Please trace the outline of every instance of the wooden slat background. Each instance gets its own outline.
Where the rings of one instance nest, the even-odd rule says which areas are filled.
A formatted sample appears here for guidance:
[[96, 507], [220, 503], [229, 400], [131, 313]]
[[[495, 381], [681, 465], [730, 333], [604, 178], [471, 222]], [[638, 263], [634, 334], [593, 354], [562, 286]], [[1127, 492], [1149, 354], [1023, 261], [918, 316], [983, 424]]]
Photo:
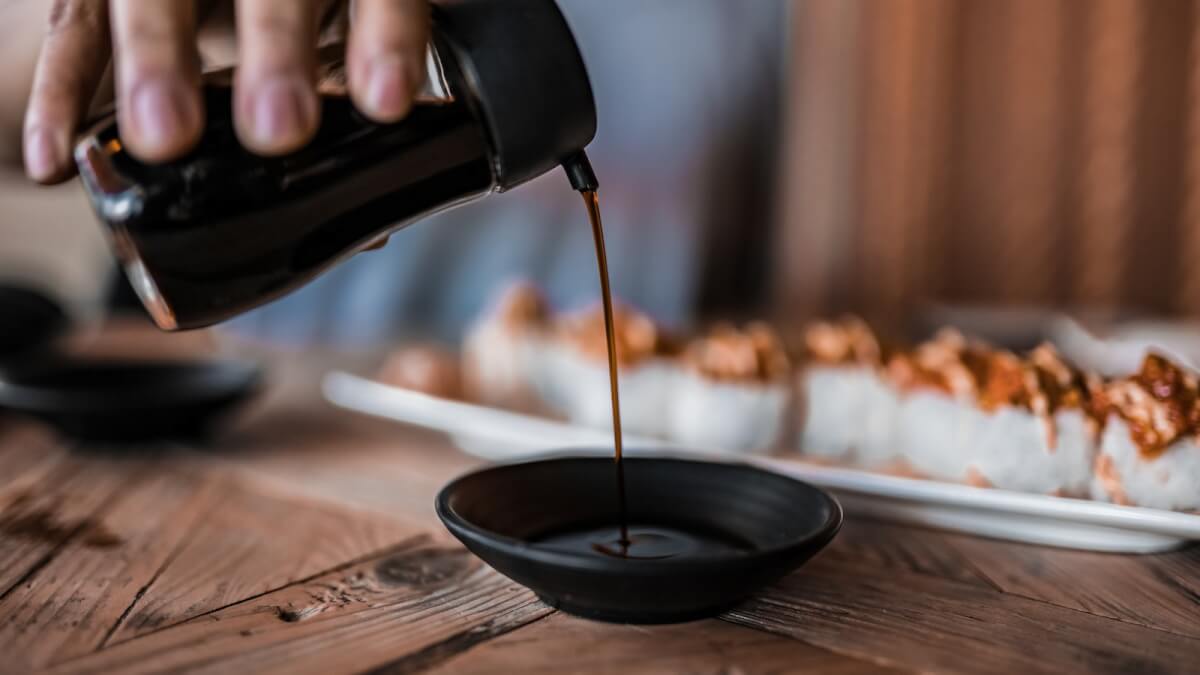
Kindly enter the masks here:
[[781, 316], [792, 319], [845, 310], [859, 311], [880, 322], [899, 321], [922, 302], [1117, 308], [1167, 314], [1200, 312], [1200, 235], [1200, 27], [1200, 0], [795, 0], [791, 19], [793, 30], [779, 212], [782, 220], [775, 260], [775, 302]]

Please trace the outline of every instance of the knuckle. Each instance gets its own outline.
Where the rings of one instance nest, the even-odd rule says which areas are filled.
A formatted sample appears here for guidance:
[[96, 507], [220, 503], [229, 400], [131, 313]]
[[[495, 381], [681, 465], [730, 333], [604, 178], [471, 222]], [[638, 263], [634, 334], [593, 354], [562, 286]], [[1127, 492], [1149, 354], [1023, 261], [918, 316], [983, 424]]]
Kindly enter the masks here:
[[103, 30], [105, 19], [105, 11], [104, 4], [95, 0], [53, 0], [49, 15], [47, 32], [51, 35], [58, 34], [71, 29], [78, 28], [90, 30]]
[[60, 56], [46, 62], [34, 79], [32, 98], [39, 100], [52, 100], [56, 101], [73, 100], [79, 97], [78, 92], [86, 86], [89, 73], [87, 65], [74, 58], [64, 58]]
[[199, 68], [199, 57], [194, 36], [185, 23], [175, 20], [171, 17], [157, 14], [131, 16], [118, 27], [118, 40], [117, 49], [126, 59], [125, 63], [118, 62], [124, 72], [133, 73], [182, 70], [189, 71]]
[[302, 35], [304, 28], [302, 24], [298, 19], [277, 13], [267, 12], [254, 17], [251, 23], [251, 32], [259, 38], [281, 43], [297, 41]]
[[137, 17], [129, 25], [126, 38], [129, 45], [135, 49], [147, 49], [160, 50], [171, 47], [174, 42], [174, 34], [169, 27], [160, 22]]

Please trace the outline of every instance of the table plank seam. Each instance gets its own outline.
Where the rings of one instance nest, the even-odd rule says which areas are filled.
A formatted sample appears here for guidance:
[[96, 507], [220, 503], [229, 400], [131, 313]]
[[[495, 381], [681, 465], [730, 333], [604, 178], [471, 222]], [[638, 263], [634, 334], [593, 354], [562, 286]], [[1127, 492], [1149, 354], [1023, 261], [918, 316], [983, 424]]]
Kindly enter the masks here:
[[165, 558], [148, 580], [136, 593], [133, 599], [106, 633], [95, 652], [101, 651], [108, 646], [110, 641], [130, 615], [132, 611], [157, 581], [161, 575], [179, 556], [199, 533], [199, 528], [194, 526], [205, 516], [212, 512], [217, 506], [221, 495], [229, 492], [232, 487], [229, 483], [225, 481], [206, 509], [198, 509], [192, 520], [185, 524], [190, 527], [186, 536], [181, 537], [172, 550]]
[[724, 613], [716, 618], [729, 624], [757, 631], [765, 634], [783, 638], [823, 651], [858, 662], [879, 668], [883, 668], [899, 673], [909, 673], [917, 675], [925, 671], [892, 661], [886, 658], [853, 651], [844, 650], [832, 645], [814, 643], [784, 632], [771, 630], [765, 626], [739, 619], [737, 615], [738, 609]]
[[[1150, 626], [1146, 626], [1106, 616], [1093, 614], [1076, 608], [1066, 607], [1039, 599], [1005, 593], [1010, 597], [1019, 598], [1023, 601], [1030, 601], [1059, 610], [1069, 610], [1074, 613], [1109, 623], [1117, 624], [1135, 632], [1144, 632], [1169, 637], [1173, 644], [1180, 645], [1185, 652], [1200, 653], [1200, 638], [1182, 634]], [[804, 601], [785, 596], [781, 597], [759, 596], [751, 601], [765, 608], [775, 608], [785, 613], [796, 614], [803, 612]], [[751, 628], [760, 628], [756, 624], [762, 622], [754, 615], [752, 606], [748, 613], [738, 608], [719, 617], [725, 620]], [[864, 653], [842, 652], [839, 645], [831, 645], [827, 647], [840, 654], [861, 658], [870, 656]], [[776, 632], [769, 623], [763, 623], [761, 630], [797, 639], [796, 637], [780, 630]], [[886, 661], [881, 661], [884, 666], [904, 668], [904, 665], [894, 665]], [[1147, 665], [1139, 662], [1138, 666], [1143, 668]], [[818, 609], [828, 612], [829, 607]]]
[[769, 634], [785, 638], [853, 660], [879, 668], [884, 668], [892, 671], [916, 675], [931, 672], [928, 670], [910, 666], [891, 660], [886, 657], [843, 648], [839, 645], [829, 644], [817, 644], [782, 631], [775, 631], [765, 626], [757, 624], [749, 620], [740, 619], [737, 614], [739, 610], [735, 609], [717, 618], [734, 625], [760, 631]]
[[[175, 622], [162, 625], [133, 637], [108, 644], [97, 652], [138, 640], [192, 621], [198, 620], [227, 609], [291, 587], [311, 582], [323, 576], [335, 573], [369, 561], [375, 558], [421, 545], [433, 539], [429, 533], [420, 533], [379, 549], [277, 587], [270, 588], [263, 591], [185, 618]], [[77, 659], [72, 659], [62, 663], [69, 663]], [[87, 658], [86, 654], [78, 659]]]
[[970, 556], [964, 554], [963, 558], [963, 562], [970, 572], [989, 586], [994, 590], [1002, 593], [1006, 592], [1002, 586], [988, 575], [972, 560]]
[[[980, 577], [975, 581], [968, 580], [930, 571], [911, 569], [894, 568], [878, 565], [868, 562], [815, 558], [805, 565], [816, 569], [827, 564], [835, 564], [841, 569], [853, 570], [867, 574], [877, 574], [884, 573], [895, 579], [907, 578], [915, 580], [931, 580], [961, 588], [985, 590], [1001, 593], [1005, 592], [1002, 588], [998, 588], [992, 580]], [[800, 570], [800, 574], [806, 573]]]
[[[1140, 630], [1152, 631], [1194, 642], [1200, 647], [1200, 636], [1188, 635], [1159, 627], [1146, 625], [1122, 619], [1094, 613], [1078, 608], [1063, 605], [1039, 598], [1027, 596], [1019, 593], [1010, 593], [1002, 591], [1005, 595], [1063, 610], [1069, 611], [1098, 619], [1107, 622], [1114, 622]], [[794, 601], [786, 597], [780, 598], [763, 595], [753, 599], [757, 602], [787, 610], [796, 610], [797, 606]], [[737, 612], [736, 608], [733, 613]]]
[[[966, 567], [972, 576], [998, 592], [1004, 592], [1003, 587], [983, 571], [972, 559], [973, 555], [963, 549], [954, 541], [952, 537], [964, 535], [949, 535], [945, 532], [937, 529], [918, 525], [904, 525], [910, 529], [940, 537], [940, 545], [950, 547], [957, 553], [959, 558], [958, 562]], [[917, 570], [915, 564], [910, 564], [909, 573], [962, 583], [961, 580], [932, 571]], [[897, 526], [893, 523], [873, 516], [854, 515], [854, 522], [870, 523], [891, 528]], [[901, 552], [906, 562], [912, 563], [916, 562], [911, 552], [906, 549]], [[818, 557], [827, 552], [823, 551]]]
[[523, 610], [520, 606], [493, 618], [486, 623], [464, 630], [436, 643], [427, 646], [417, 651], [394, 660], [359, 673], [359, 675], [402, 675], [427, 671], [490, 641], [513, 632], [525, 629], [556, 614], [557, 610], [552, 609], [526, 622], [507, 626], [503, 621], [507, 615]]
[[[747, 629], [776, 638], [780, 638], [806, 646], [823, 653], [847, 659], [868, 666], [879, 668], [885, 668], [894, 673], [909, 673], [917, 675], [920, 671], [896, 665], [885, 660], [866, 657], [860, 654], [843, 653], [824, 645], [818, 645], [794, 636], [771, 631], [761, 627], [743, 624], [722, 615], [715, 618], [728, 624]], [[724, 648], [720, 645], [711, 641], [707, 643], [720, 655], [724, 658], [726, 656]]]
[[1084, 609], [1054, 602], [1050, 600], [1033, 596], [1018, 592], [1001, 590], [1003, 594], [1024, 599], [1057, 608], [1071, 611], [1096, 618], [1114, 622], [1141, 629], [1153, 631], [1164, 634], [1195, 641], [1200, 645], [1200, 634], [1191, 634], [1179, 632], [1165, 627], [1152, 625], [1127, 619], [1101, 614]]
[[[1126, 625], [1189, 639], [1200, 639], [1200, 633], [1183, 632], [1162, 626], [1104, 614], [1012, 589], [1005, 588], [993, 580], [977, 566], [973, 559], [973, 555], [964, 552], [962, 563], [970, 568], [989, 590], [1008, 596], [1020, 598], [1052, 607], [1069, 610], [1077, 613], [1120, 623]], [[1159, 580], [1200, 605], [1200, 595], [1190, 588], [1156, 567], [1149, 566], [1150, 570]], [[909, 575], [919, 578], [935, 579], [941, 583], [955, 585], [967, 585], [963, 580], [923, 571], [909, 570], [894, 570], [895, 575]], [[871, 572], [870, 566], [861, 564], [860, 569]]]
[[1155, 566], [1149, 568], [1152, 575], [1165, 585], [1177, 591], [1189, 599], [1198, 606], [1200, 606], [1200, 594], [1191, 588], [1182, 583], [1174, 576]]
[[[244, 670], [250, 672], [295, 672], [298, 663], [302, 672], [354, 672], [353, 661], [362, 658], [361, 664], [383, 663], [466, 630], [480, 631], [492, 623], [508, 632], [552, 611], [527, 592], [480, 563], [475, 563], [464, 549], [430, 549], [434, 553], [449, 553], [462, 564], [455, 565], [449, 578], [430, 572], [431, 576], [393, 579], [388, 596], [368, 607], [354, 608], [325, 620], [281, 622], [277, 609], [289, 605], [287, 596], [245, 601], [238, 607], [176, 627], [183, 637], [136, 642], [123, 648], [124, 655], [104, 658], [122, 650], [118, 647], [61, 665], [56, 672], [156, 672]], [[418, 554], [426, 547], [419, 545], [401, 554], [408, 557], [414, 573], [420, 574], [426, 558]], [[318, 669], [310, 659], [320, 659], [341, 651], [338, 670]], [[252, 639], [261, 632], [276, 635], [249, 648], [238, 639]], [[345, 646], [348, 637], [360, 647], [393, 644], [393, 648], [358, 650]], [[172, 661], [176, 649], [205, 651]], [[211, 639], [225, 644], [222, 648], [206, 650], [201, 647]], [[370, 560], [360, 566], [379, 570], [381, 560]]]

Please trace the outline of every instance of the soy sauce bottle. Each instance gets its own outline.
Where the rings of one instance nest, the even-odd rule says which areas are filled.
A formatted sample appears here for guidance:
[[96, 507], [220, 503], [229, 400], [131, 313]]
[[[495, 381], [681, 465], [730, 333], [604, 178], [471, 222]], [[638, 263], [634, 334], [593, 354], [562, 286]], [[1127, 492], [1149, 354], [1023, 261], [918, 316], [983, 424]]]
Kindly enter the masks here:
[[313, 142], [290, 156], [259, 158], [240, 146], [233, 129], [230, 87], [210, 82], [204, 90], [208, 124], [196, 149], [178, 161], [153, 166], [140, 162], [125, 150], [114, 118], [103, 121], [77, 145], [75, 155], [86, 190], [133, 287], [159, 327], [168, 330], [196, 328], [223, 321], [293, 291], [332, 266], [422, 217], [523, 183], [580, 154], [595, 134], [596, 116], [591, 86], [576, 43], [554, 0], [446, 0], [435, 5], [428, 69], [434, 95], [421, 99], [404, 121], [379, 125], [360, 115], [345, 95], [322, 95], [322, 124]]

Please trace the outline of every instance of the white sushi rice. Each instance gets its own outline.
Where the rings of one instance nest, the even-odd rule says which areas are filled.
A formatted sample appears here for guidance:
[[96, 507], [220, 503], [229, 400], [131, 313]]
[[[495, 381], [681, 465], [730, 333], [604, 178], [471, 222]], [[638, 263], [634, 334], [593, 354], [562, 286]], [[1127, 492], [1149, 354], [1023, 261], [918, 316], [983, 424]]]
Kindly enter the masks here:
[[706, 448], [733, 452], [764, 451], [775, 447], [785, 427], [791, 392], [785, 384], [726, 382], [712, 381], [690, 371], [676, 376], [669, 413], [667, 439], [686, 447]]
[[1145, 457], [1130, 435], [1129, 427], [1120, 416], [1109, 415], [1101, 441], [1091, 493], [1093, 499], [1153, 508], [1173, 510], [1200, 510], [1200, 445], [1194, 437], [1183, 438], [1170, 445], [1158, 455], [1150, 458]]
[[536, 331], [528, 328], [514, 327], [489, 317], [471, 328], [463, 342], [464, 373], [469, 391], [479, 402], [491, 405], [505, 405], [529, 395], [535, 382], [536, 355], [539, 351], [540, 341]]
[[535, 371], [539, 366], [539, 354], [545, 341], [550, 310], [537, 287], [527, 282], [513, 281], [503, 287], [490, 302], [487, 309], [467, 330], [462, 347], [462, 361], [464, 382], [467, 393], [483, 404], [503, 406], [528, 404], [534, 392]]
[[1079, 409], [1060, 409], [1049, 419], [1037, 416], [1023, 408], [1005, 407], [991, 413], [975, 410], [974, 414], [981, 418], [974, 426], [976, 437], [970, 441], [965, 453], [969, 459], [968, 478], [977, 476], [988, 485], [1003, 489], [1043, 494], [1080, 497], [1086, 496], [1091, 479], [1097, 443], [1095, 424]]
[[1091, 478], [1096, 445], [1094, 428], [1082, 410], [1060, 409], [1048, 420], [1022, 408], [1006, 406], [994, 411], [983, 411], [973, 401], [956, 399], [940, 392], [920, 391], [905, 396], [900, 406], [898, 440], [899, 453], [916, 473], [930, 478], [1032, 493], [1077, 496], [1086, 496]]
[[[601, 429], [612, 427], [612, 417], [609, 374], [607, 361], [589, 357], [567, 344], [546, 344], [541, 350], [533, 372], [537, 394], [552, 409], [566, 416], [570, 422]], [[665, 437], [668, 431], [670, 396], [676, 389], [675, 380], [681, 376], [681, 369], [668, 359], [649, 358], [636, 364], [620, 366], [618, 380], [622, 429], [625, 434]]]
[[801, 403], [803, 407], [799, 448], [805, 454], [823, 459], [845, 461], [867, 468], [884, 465], [898, 458], [895, 433], [898, 400], [894, 389], [882, 379], [875, 368], [859, 365], [812, 365], [801, 374]]
[[946, 481], [967, 482], [969, 462], [964, 452], [975, 435], [975, 427], [982, 421], [971, 404], [955, 399], [941, 392], [918, 390], [901, 396], [896, 416], [895, 444], [898, 457], [904, 460], [914, 472], [922, 476]]

